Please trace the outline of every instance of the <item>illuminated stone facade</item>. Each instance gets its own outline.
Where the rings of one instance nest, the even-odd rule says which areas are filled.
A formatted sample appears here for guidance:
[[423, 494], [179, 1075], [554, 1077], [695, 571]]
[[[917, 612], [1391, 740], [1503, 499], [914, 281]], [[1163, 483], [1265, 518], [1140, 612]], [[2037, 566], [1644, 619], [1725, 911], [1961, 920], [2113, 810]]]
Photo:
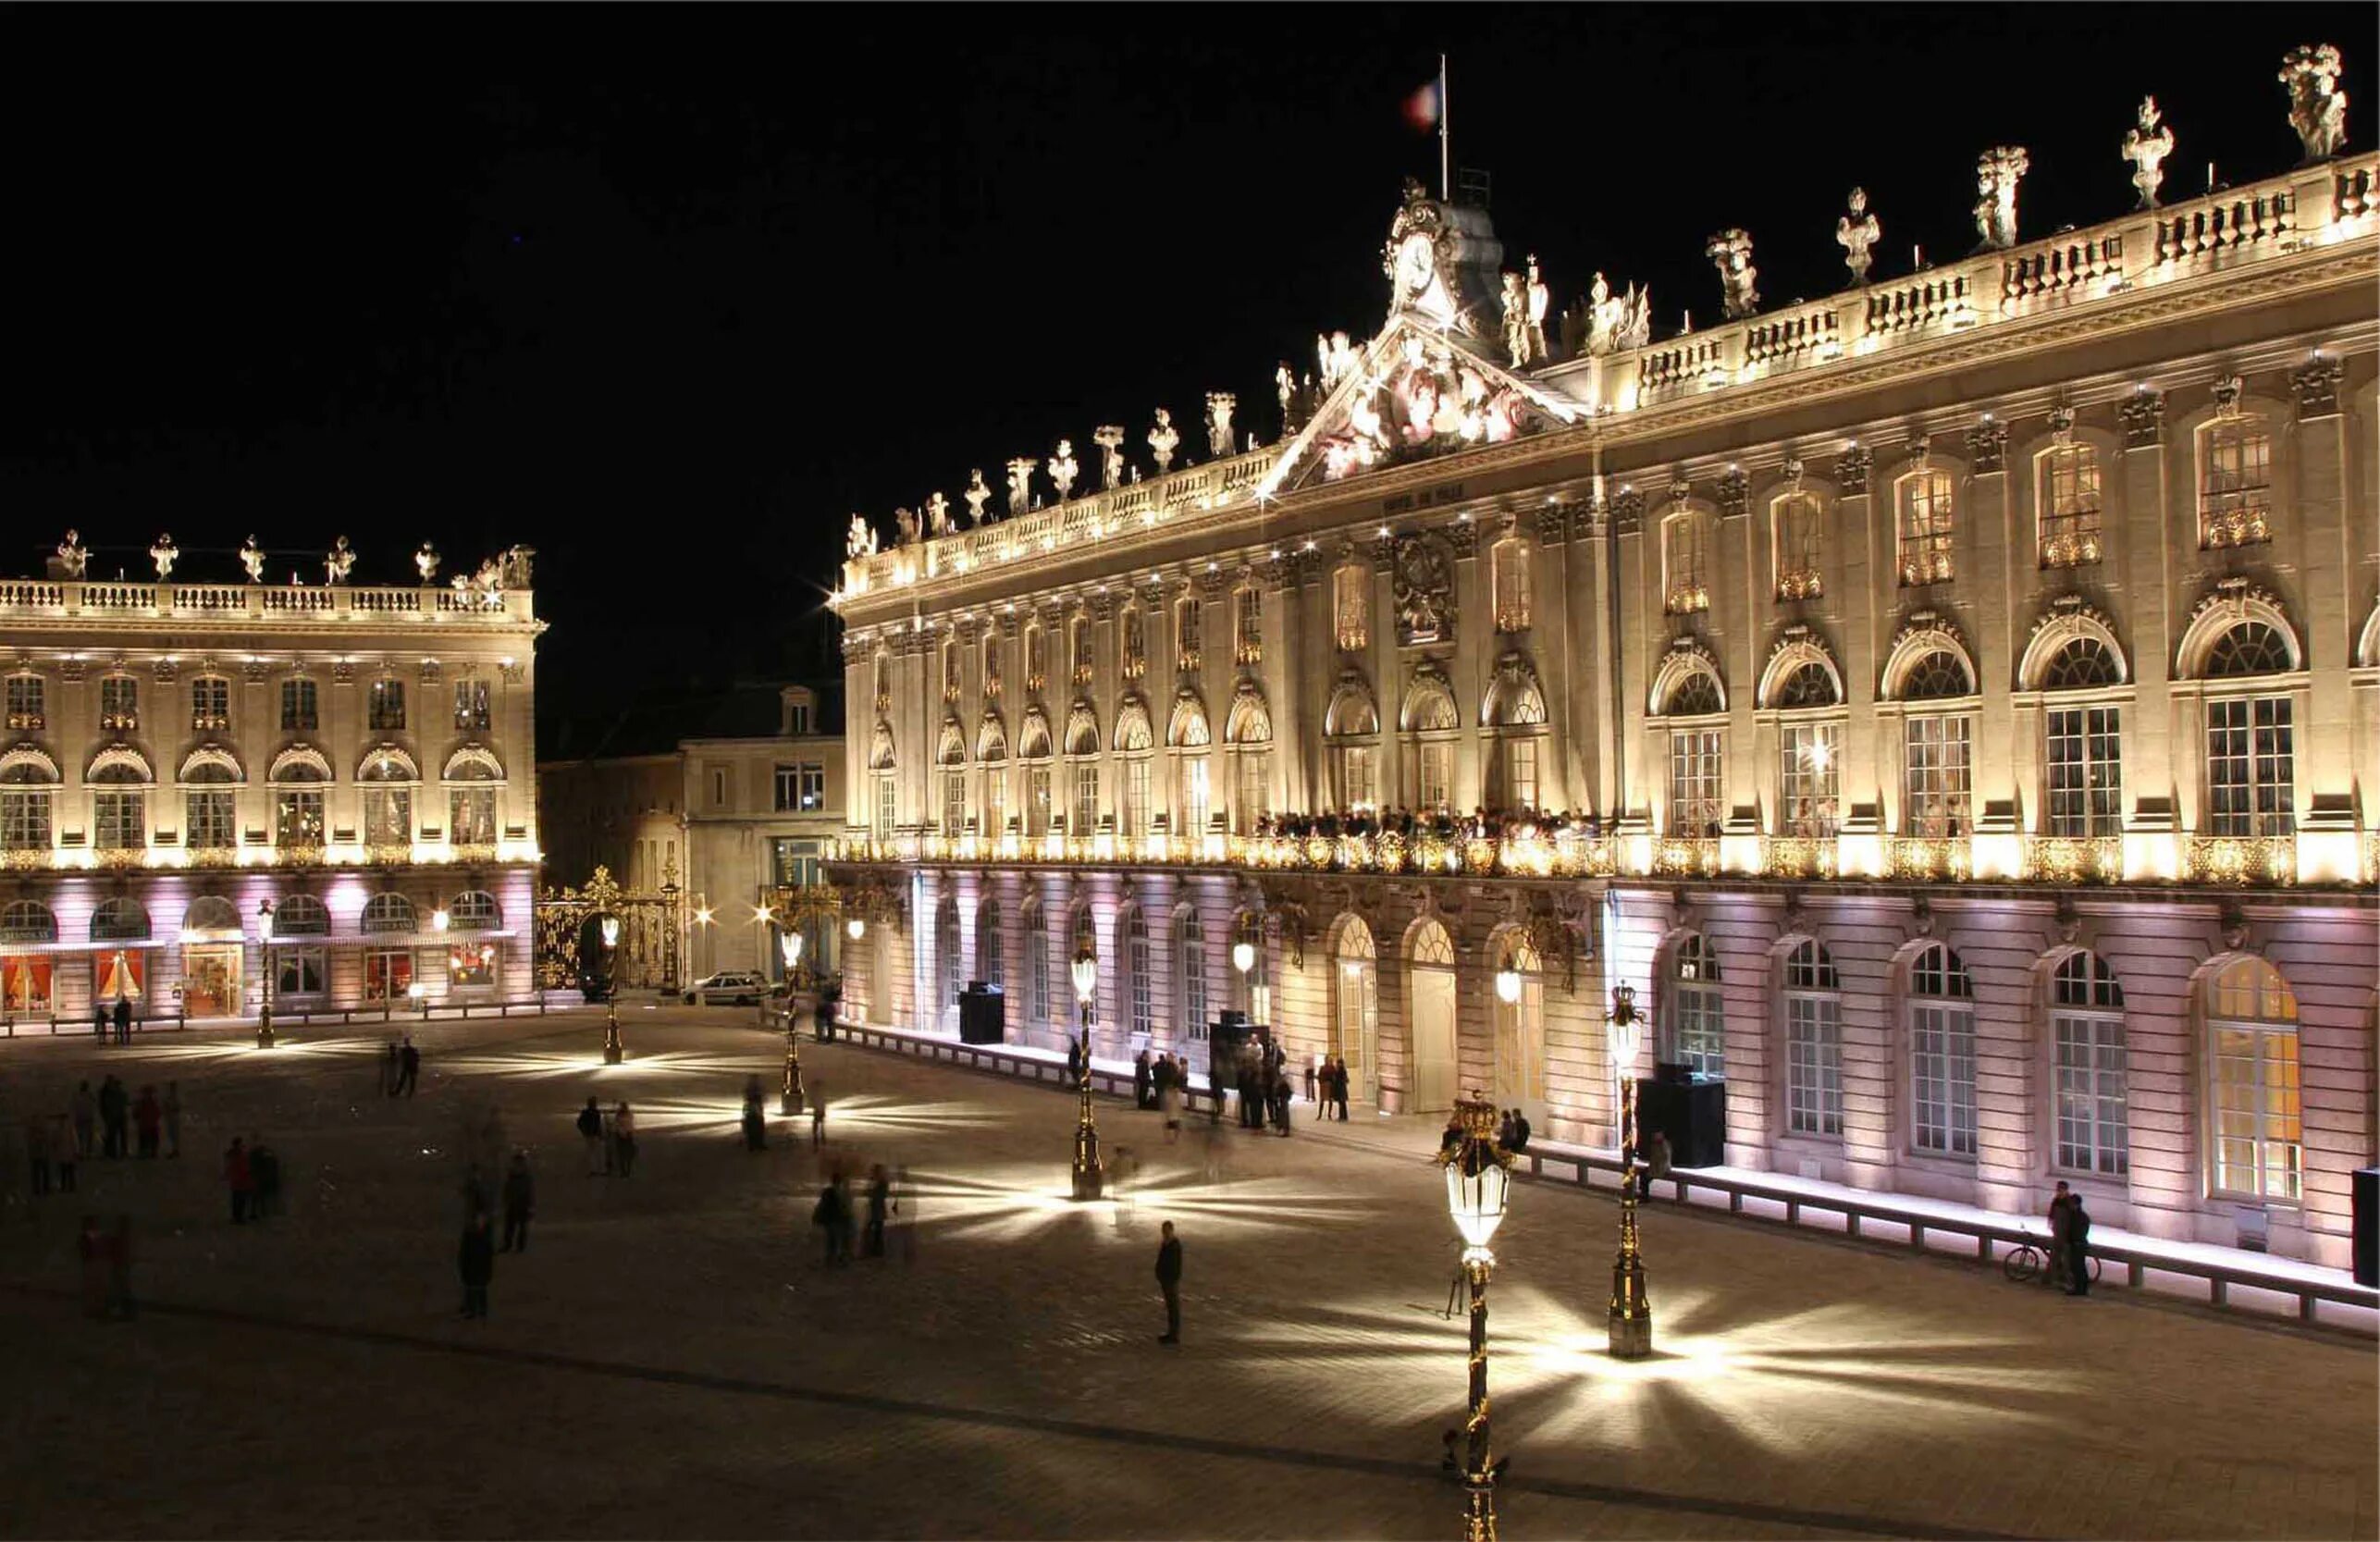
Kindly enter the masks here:
[[[1725, 1077], [1728, 1161], [2033, 1214], [2053, 1178], [2081, 1186], [2103, 1224], [2342, 1261], [2351, 1168], [2373, 1160], [2380, 662], [2374, 159], [2366, 154], [2178, 203], [1661, 339], [1644, 339], [1644, 295], [1597, 282], [1548, 358], [1495, 314], [1499, 247], [1484, 214], [1409, 193], [1385, 255], [1392, 308], [1370, 342], [1325, 341], [1316, 378], [1283, 369], [1276, 441], [1108, 485], [939, 535], [905, 513], [889, 549], [858, 528], [845, 575], [848, 834], [835, 878], [874, 930], [846, 955], [848, 1007], [871, 1020], [952, 1029], [957, 981], [1001, 980], [1013, 1036], [1054, 1044], [1075, 1017], [1066, 964], [1096, 952], [1101, 1052], [1195, 1044], [1216, 1007], [1256, 1005], [1299, 1060], [1341, 1053], [1383, 1110], [1430, 1113], [1472, 1086], [1563, 1139], [1613, 1140], [1615, 1063], [1604, 1011], [1619, 983], [1652, 1013], [1646, 1053]], [[1510, 1004], [1489, 983], [1508, 964], [1523, 977]], [[2010, 179], [1986, 234], [2016, 220]]]
[[184, 565], [154, 584], [64, 576], [0, 581], [0, 664], [7, 697], [0, 766], [0, 960], [11, 1018], [87, 1023], [93, 1005], [126, 997], [142, 1016], [250, 1017], [262, 1005], [268, 950], [277, 1013], [408, 1003], [517, 998], [533, 990], [533, 894], [538, 851], [532, 764], [535, 615], [526, 551], [515, 551], [462, 584], [399, 587], [198, 580]]

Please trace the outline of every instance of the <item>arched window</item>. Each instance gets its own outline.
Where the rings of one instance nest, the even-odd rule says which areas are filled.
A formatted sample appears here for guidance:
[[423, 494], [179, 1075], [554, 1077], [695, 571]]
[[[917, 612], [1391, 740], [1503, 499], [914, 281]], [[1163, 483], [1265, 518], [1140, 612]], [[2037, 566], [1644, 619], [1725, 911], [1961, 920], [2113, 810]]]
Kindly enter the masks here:
[[450, 929], [458, 931], [495, 931], [501, 927], [501, 909], [494, 894], [487, 891], [468, 890], [456, 894], [449, 907]]
[[1408, 693], [1400, 713], [1400, 727], [1412, 745], [1416, 808], [1442, 810], [1451, 808], [1454, 739], [1461, 720], [1451, 694], [1443, 679], [1433, 674], [1418, 674]]
[[2056, 1080], [2056, 1166], [2066, 1171], [2120, 1178], [2128, 1172], [2127, 1058], [2122, 988], [2114, 973], [2097, 954], [2079, 950], [2062, 958], [2053, 972], [2051, 1000]]
[[945, 836], [955, 840], [964, 833], [967, 816], [967, 755], [961, 728], [955, 719], [945, 722], [939, 738], [936, 755], [937, 774], [940, 783], [939, 813], [941, 829]]
[[193, 900], [186, 909], [181, 929], [187, 940], [239, 940], [241, 931], [240, 918], [231, 901], [220, 895], [204, 895]]
[[1371, 574], [1361, 563], [1350, 561], [1341, 564], [1333, 574], [1334, 626], [1338, 648], [1343, 652], [1361, 652], [1368, 647], [1369, 635], [1368, 619]]
[[1071, 837], [1087, 837], [1096, 830], [1100, 802], [1099, 732], [1096, 719], [1087, 703], [1079, 701], [1069, 712], [1066, 734], [1066, 751], [1070, 759], [1070, 796], [1067, 832]]
[[1351, 1094], [1371, 1102], [1376, 1086], [1377, 992], [1377, 951], [1374, 935], [1360, 917], [1349, 915], [1342, 925], [1336, 946], [1336, 1000], [1329, 1053], [1347, 1061]]
[[1050, 943], [1043, 908], [1037, 899], [1028, 899], [1022, 907], [1020, 919], [1025, 953], [1024, 997], [1022, 1021], [1027, 1026], [1055, 1020], [1050, 989]]
[[1379, 792], [1376, 761], [1379, 718], [1372, 695], [1360, 675], [1343, 673], [1326, 713], [1325, 733], [1329, 741], [1338, 808], [1349, 810], [1366, 810], [1377, 806]]
[[1911, 472], [1894, 484], [1898, 514], [1898, 569], [1902, 586], [1919, 586], [1950, 581], [1954, 576], [1955, 511], [1954, 489], [1951, 475], [1940, 470], [1926, 469]]
[[993, 988], [1005, 990], [1000, 907], [995, 899], [987, 897], [980, 904], [977, 915], [975, 961], [976, 977]]
[[2093, 636], [2078, 636], [2064, 644], [2044, 667], [2040, 688], [2052, 691], [2116, 686], [2124, 683], [2121, 664], [2103, 642]]
[[2199, 431], [2199, 522], [2201, 549], [2220, 549], [2270, 541], [2271, 438], [2263, 419], [2258, 415], [2231, 413], [2203, 426]]
[[1186, 906], [1177, 912], [1174, 932], [1174, 958], [1178, 985], [1176, 995], [1183, 1038], [1189, 1042], [1204, 1042], [1208, 1037], [1207, 957], [1202, 924], [1196, 907]]
[[154, 780], [146, 761], [136, 752], [119, 746], [104, 750], [93, 759], [86, 779], [92, 787], [92, 847], [102, 851], [137, 851], [146, 845], [145, 787]]
[[2071, 443], [2051, 449], [2037, 458], [2038, 563], [2042, 570], [2097, 564], [2103, 558], [2101, 475], [2096, 449], [2089, 444]]
[[385, 745], [368, 754], [358, 769], [357, 779], [363, 785], [365, 846], [386, 849], [409, 846], [413, 837], [411, 804], [412, 787], [420, 778], [411, 758], [394, 745]]
[[[1903, 834], [1924, 838], [1957, 837], [1968, 832], [1972, 756], [1972, 715], [1963, 712], [1911, 712], [1904, 718]], [[1974, 695], [1973, 682], [1962, 659], [1944, 648], [1921, 654], [1901, 675], [1899, 698], [1912, 702], [1964, 698]]]
[[1842, 999], [1839, 977], [1828, 950], [1815, 940], [1804, 940], [1788, 956], [1783, 968], [1783, 998], [1787, 1040], [1786, 1096], [1788, 1133], [1839, 1139], [1844, 1131], [1841, 1022]]
[[2230, 678], [2288, 672], [2295, 667], [2288, 641], [2277, 629], [2262, 622], [2245, 621], [2229, 628], [2216, 639], [2207, 655], [2201, 675], [2208, 679]]
[[309, 894], [296, 894], [286, 897], [277, 906], [271, 923], [272, 934], [277, 937], [302, 936], [327, 936], [331, 931], [331, 919], [328, 909], [320, 899]]
[[1780, 600], [1809, 598], [1823, 595], [1823, 535], [1820, 502], [1813, 493], [1796, 492], [1780, 497], [1770, 504], [1775, 598]]
[[[361, 917], [360, 930], [367, 934], [411, 932], [416, 930], [415, 909], [411, 900], [401, 894], [383, 893], [372, 895], [367, 901]], [[277, 914], [276, 931], [285, 931], [285, 921]]]
[[1664, 1061], [1686, 1066], [1697, 1076], [1717, 1079], [1725, 1076], [1724, 1006], [1718, 952], [1702, 933], [1695, 932], [1683, 937], [1673, 951], [1669, 980], [1668, 1017]]
[[1799, 664], [1782, 678], [1774, 695], [1772, 705], [1779, 709], [1787, 710], [1830, 707], [1841, 704], [1840, 688], [1832, 672], [1822, 663], [1813, 660]]
[[117, 895], [95, 907], [90, 924], [90, 936], [92, 943], [147, 939], [151, 933], [151, 923], [147, 910], [137, 900]]
[[1976, 1154], [1975, 1036], [1972, 981], [1955, 952], [1937, 942], [1923, 948], [1910, 966], [1909, 1024], [1914, 1147], [1919, 1153], [1970, 1157]]
[[2302, 1187], [2302, 1143], [2298, 1004], [2288, 983], [2269, 963], [2245, 956], [2222, 967], [2204, 988], [2214, 1134], [2214, 1189], [2219, 1193], [2287, 1203], [2299, 1203]]
[[[2226, 694], [2206, 699], [2207, 832], [2213, 835], [2240, 837], [2281, 836], [2294, 833], [2294, 700], [2288, 694]], [[2210, 680], [2245, 678], [2289, 670], [2292, 660], [2287, 637], [2263, 622], [2243, 621], [2222, 634], [2208, 651], [2202, 674]]]
[[1259, 820], [1269, 812], [1272, 724], [1264, 697], [1252, 682], [1243, 682], [1235, 694], [1226, 723], [1226, 738], [1232, 764], [1233, 783], [1232, 821], [1236, 834], [1254, 834]]
[[1124, 994], [1128, 1030], [1133, 1037], [1127, 1048], [1135, 1050], [1148, 1046], [1153, 1034], [1153, 996], [1150, 944], [1145, 919], [1138, 905], [1127, 907], [1121, 925], [1123, 934], [1122, 967], [1126, 976]]
[[964, 984], [959, 917], [955, 897], [944, 894], [937, 909], [933, 968], [940, 990], [930, 1018], [947, 1033], [956, 1030], [959, 994]]
[[1517, 633], [1530, 629], [1532, 619], [1530, 553], [1527, 544], [1516, 537], [1509, 537], [1497, 542], [1491, 551], [1491, 572], [1496, 628], [1500, 633]]
[[49, 944], [57, 942], [57, 924], [55, 914], [47, 906], [36, 901], [20, 899], [8, 902], [0, 908], [0, 942], [22, 944]]
[[1700, 512], [1687, 507], [1665, 517], [1660, 526], [1664, 612], [1674, 615], [1704, 612], [1709, 609], [1711, 571], [1707, 517]]
[[52, 804], [60, 777], [55, 764], [42, 751], [21, 745], [0, 756], [0, 846], [18, 851], [48, 851], [52, 846], [51, 825]]
[[1697, 669], [1682, 674], [1661, 707], [1661, 714], [1671, 716], [1704, 716], [1722, 713], [1725, 709], [1718, 678], [1707, 669]]
[[449, 812], [448, 840], [454, 848], [493, 848], [498, 839], [496, 783], [503, 779], [502, 768], [492, 754], [479, 746], [467, 746], [450, 756], [444, 770], [444, 779], [449, 784]]

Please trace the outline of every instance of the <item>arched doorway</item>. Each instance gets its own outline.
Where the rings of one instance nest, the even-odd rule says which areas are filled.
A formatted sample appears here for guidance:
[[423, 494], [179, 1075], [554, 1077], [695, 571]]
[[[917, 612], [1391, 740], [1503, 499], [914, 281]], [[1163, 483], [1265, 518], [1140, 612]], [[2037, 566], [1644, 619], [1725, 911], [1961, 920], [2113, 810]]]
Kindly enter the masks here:
[[1334, 951], [1336, 1000], [1328, 1052], [1335, 1057], [1344, 1057], [1349, 1076], [1349, 1095], [1351, 1101], [1377, 1102], [1377, 947], [1368, 926], [1359, 916], [1344, 919]]
[[1409, 1112], [1437, 1113], [1452, 1107], [1457, 1081], [1457, 997], [1454, 945], [1441, 922], [1426, 918], [1415, 923], [1407, 936], [1409, 1019], [1412, 1061], [1412, 1085]]

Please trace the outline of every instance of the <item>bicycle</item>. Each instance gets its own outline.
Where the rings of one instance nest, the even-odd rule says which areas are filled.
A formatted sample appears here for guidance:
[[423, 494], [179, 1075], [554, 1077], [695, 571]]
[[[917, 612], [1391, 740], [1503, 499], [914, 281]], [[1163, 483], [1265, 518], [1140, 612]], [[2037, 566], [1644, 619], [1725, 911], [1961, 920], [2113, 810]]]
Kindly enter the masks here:
[[[2050, 1256], [2042, 1241], [2029, 1236], [2011, 1252], [2004, 1262], [2004, 1272], [2008, 1279], [2016, 1283], [2027, 1283], [2050, 1272]], [[2096, 1253], [2086, 1253], [2090, 1280], [2095, 1284], [2101, 1279], [2102, 1262]]]

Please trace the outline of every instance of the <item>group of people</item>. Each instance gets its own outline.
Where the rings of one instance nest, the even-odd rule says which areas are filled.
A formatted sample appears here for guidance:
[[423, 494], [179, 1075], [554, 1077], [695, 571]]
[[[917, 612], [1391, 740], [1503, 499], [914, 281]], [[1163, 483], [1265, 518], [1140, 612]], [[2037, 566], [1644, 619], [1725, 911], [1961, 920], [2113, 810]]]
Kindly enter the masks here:
[[161, 1154], [179, 1156], [182, 1106], [177, 1082], [169, 1081], [162, 1097], [153, 1086], [143, 1086], [135, 1099], [124, 1082], [111, 1073], [94, 1092], [87, 1079], [79, 1082], [67, 1112], [45, 1119], [36, 1116], [27, 1121], [26, 1133], [31, 1194], [77, 1191], [79, 1163], [97, 1153], [112, 1160], [133, 1155], [151, 1160]]
[[134, 1015], [129, 997], [118, 995], [111, 1007], [104, 1001], [95, 1001], [93, 1006], [93, 1026], [95, 1035], [103, 1044], [108, 1042], [112, 1026], [115, 1043], [129, 1044]]
[[1603, 833], [1599, 816], [1565, 810], [1556, 813], [1535, 810], [1492, 810], [1476, 807], [1468, 816], [1443, 810], [1395, 808], [1313, 814], [1279, 813], [1258, 816], [1256, 834], [1259, 839], [1277, 836], [1297, 839], [1318, 835], [1328, 838], [1394, 833], [1409, 840], [1424, 836], [1444, 839], [1499, 839], [1531, 835], [1552, 839], [1566, 833], [1594, 839]]
[[1510, 1153], [1520, 1153], [1526, 1150], [1533, 1132], [1531, 1124], [1521, 1108], [1513, 1107], [1503, 1110], [1499, 1122], [1498, 1144]]
[[259, 1136], [249, 1141], [234, 1136], [224, 1155], [224, 1176], [229, 1194], [231, 1219], [234, 1224], [263, 1220], [282, 1213], [282, 1174], [277, 1153]]
[[420, 1052], [408, 1033], [401, 1041], [391, 1041], [387, 1047], [380, 1067], [380, 1091], [387, 1096], [413, 1096], [416, 1089], [421, 1061]]
[[2081, 1195], [2063, 1180], [2057, 1182], [2047, 1214], [2052, 1234], [2045, 1283], [2064, 1286], [2066, 1295], [2088, 1296], [2090, 1284], [2088, 1244], [2091, 1222]]
[[847, 1266], [853, 1260], [856, 1234], [859, 1257], [881, 1258], [886, 1257], [888, 1227], [897, 1238], [900, 1255], [905, 1264], [914, 1257], [915, 1198], [906, 1166], [890, 1174], [882, 1163], [871, 1165], [866, 1191], [864, 1219], [856, 1215], [850, 1178], [842, 1167], [835, 1168], [822, 1188], [812, 1214], [812, 1224], [821, 1229], [826, 1267]]
[[586, 1146], [588, 1176], [631, 1176], [636, 1153], [635, 1124], [633, 1111], [624, 1100], [618, 1102], [608, 1114], [600, 1108], [598, 1099], [591, 1094], [577, 1116], [575, 1126]]
[[1343, 1123], [1348, 1117], [1348, 1103], [1350, 1076], [1343, 1056], [1321, 1056], [1309, 1063], [1305, 1075], [1305, 1095], [1315, 1106], [1316, 1120], [1334, 1117]]

